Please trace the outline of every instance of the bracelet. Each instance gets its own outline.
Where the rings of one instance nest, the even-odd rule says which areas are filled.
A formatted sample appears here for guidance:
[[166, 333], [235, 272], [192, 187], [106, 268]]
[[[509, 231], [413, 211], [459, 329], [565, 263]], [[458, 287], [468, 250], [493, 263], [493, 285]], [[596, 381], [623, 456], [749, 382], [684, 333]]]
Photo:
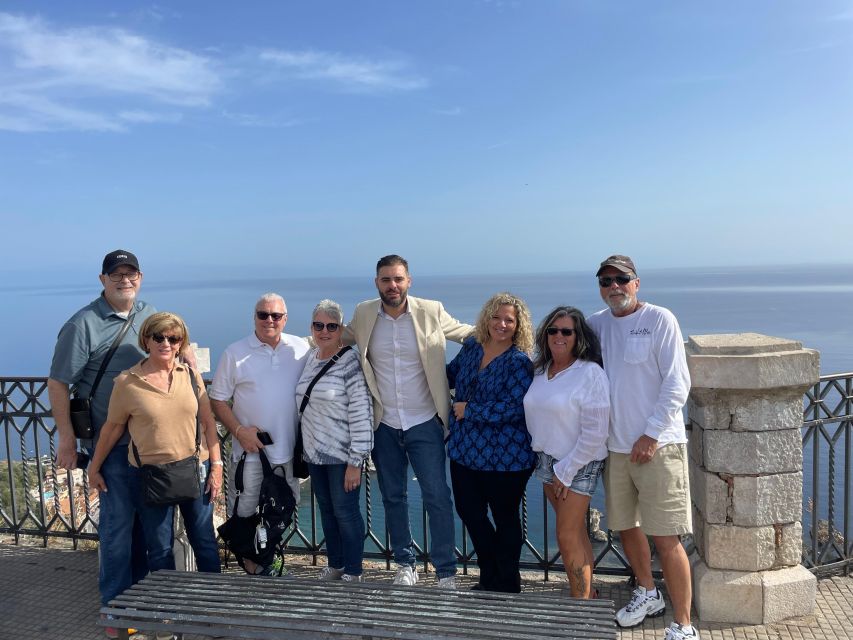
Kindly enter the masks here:
[[214, 465], [221, 466], [224, 464], [222, 460], [221, 459], [219, 460], [211, 460], [209, 461], [211, 465]]
[[238, 424], [238, 425], [234, 432], [234, 436], [236, 436], [238, 435], [240, 430], [244, 428], [245, 427], [241, 424]]

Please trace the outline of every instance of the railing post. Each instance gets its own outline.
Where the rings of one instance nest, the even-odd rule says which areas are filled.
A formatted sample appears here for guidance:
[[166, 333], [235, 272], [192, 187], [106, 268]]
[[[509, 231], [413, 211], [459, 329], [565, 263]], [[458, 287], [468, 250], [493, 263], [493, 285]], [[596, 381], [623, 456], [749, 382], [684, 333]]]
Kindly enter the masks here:
[[803, 463], [801, 433], [804, 392], [819, 379], [819, 352], [805, 348], [798, 342], [755, 333], [690, 336], [687, 349], [692, 388], [687, 407], [692, 430], [690, 436], [690, 473], [696, 553], [692, 554], [694, 602], [702, 621], [766, 624], [790, 617], [812, 614], [815, 605], [816, 577], [800, 564], [802, 549], [802, 517]]

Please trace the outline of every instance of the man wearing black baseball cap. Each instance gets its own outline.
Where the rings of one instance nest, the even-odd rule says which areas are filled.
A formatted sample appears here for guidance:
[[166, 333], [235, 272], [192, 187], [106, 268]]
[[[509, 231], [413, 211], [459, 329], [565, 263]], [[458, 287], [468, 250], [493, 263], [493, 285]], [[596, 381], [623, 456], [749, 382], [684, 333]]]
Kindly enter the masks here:
[[[90, 398], [90, 417], [97, 441], [99, 428], [105, 423], [114, 378], [122, 371], [130, 368], [146, 355], [138, 348], [138, 332], [144, 320], [156, 311], [152, 306], [136, 299], [143, 277], [136, 255], [120, 248], [104, 256], [100, 278], [103, 290], [97, 298], [74, 314], [63, 326], [59, 333], [48, 380], [48, 392], [59, 438], [56, 463], [59, 468], [74, 469], [77, 465], [77, 446], [70, 416], [70, 397], [73, 386], [75, 398]], [[104, 462], [101, 470], [110, 491], [100, 493], [99, 506], [99, 586], [103, 606], [147, 573], [146, 550], [141, 526], [136, 516], [135, 501], [130, 492], [128, 473], [128, 437], [126, 433]], [[108, 362], [93, 394], [92, 389], [108, 352], [127, 322], [127, 329]], [[94, 441], [80, 441], [84, 448], [94, 449]], [[117, 637], [116, 630], [107, 626], [107, 636]]]
[[687, 462], [686, 434], [682, 411], [689, 395], [690, 381], [682, 335], [676, 317], [667, 309], [641, 301], [636, 297], [641, 283], [633, 260], [626, 255], [612, 255], [602, 261], [596, 274], [601, 297], [609, 308], [590, 316], [587, 321], [600, 339], [605, 370], [610, 384], [611, 411], [605, 479], [608, 525], [619, 532], [622, 545], [638, 583], [630, 602], [616, 613], [616, 621], [622, 627], [632, 627], [642, 623], [645, 618], [662, 616], [665, 611], [665, 601], [652, 578], [650, 549], [646, 535], [653, 537], [673, 607], [673, 621], [665, 631], [665, 640], [698, 640], [698, 633], [689, 620], [692, 594], [689, 562], [679, 537], [693, 531]]

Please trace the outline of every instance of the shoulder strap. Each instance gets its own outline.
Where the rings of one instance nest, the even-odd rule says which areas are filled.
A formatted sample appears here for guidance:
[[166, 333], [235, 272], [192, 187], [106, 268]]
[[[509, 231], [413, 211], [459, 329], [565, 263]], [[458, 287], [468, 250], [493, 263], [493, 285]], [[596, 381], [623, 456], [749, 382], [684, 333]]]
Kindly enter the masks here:
[[[196, 418], [195, 451], [194, 455], [198, 456], [200, 451], [201, 437], [201, 432], [199, 410], [197, 407]], [[191, 386], [198, 404], [199, 388], [192, 369], [189, 365], [186, 365], [189, 373]], [[138, 467], [141, 468], [142, 464], [137, 448], [131, 437], [130, 443], [134, 457]], [[241, 485], [242, 483], [242, 475], [241, 477]]]
[[344, 347], [327, 362], [314, 378], [308, 386], [300, 406], [299, 413], [302, 414], [309, 403], [311, 391], [315, 385], [340, 358], [348, 351], [352, 349], [350, 345]]
[[241, 456], [237, 465], [234, 477], [235, 487], [235, 499], [232, 511], [232, 516], [236, 516], [238, 512], [239, 499], [244, 488], [243, 477], [243, 471], [247, 453], [244, 451]]
[[96, 391], [109, 363], [127, 332], [129, 328], [132, 324], [135, 317], [135, 312], [130, 314], [113, 341], [108, 352], [104, 358], [89, 393], [89, 401], [91, 401]]

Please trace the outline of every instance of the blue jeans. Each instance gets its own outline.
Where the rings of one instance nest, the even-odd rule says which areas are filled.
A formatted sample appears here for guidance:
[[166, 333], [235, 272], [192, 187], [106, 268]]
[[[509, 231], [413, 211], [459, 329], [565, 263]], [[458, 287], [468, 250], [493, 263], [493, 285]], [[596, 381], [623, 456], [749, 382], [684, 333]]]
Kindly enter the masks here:
[[[213, 526], [213, 504], [210, 500], [210, 494], [205, 492], [205, 479], [209, 470], [209, 461], [203, 464], [204, 474], [199, 476], [201, 494], [199, 498], [178, 503], [189, 541], [194, 553], [199, 571], [217, 573], [221, 571], [217, 543]], [[139, 513], [145, 535], [148, 551], [148, 564], [151, 572], [163, 569], [175, 569], [173, 551], [174, 533], [173, 528], [174, 506], [153, 506], [144, 504], [142, 496], [142, 473], [136, 468], [131, 466], [131, 478], [139, 505]]]
[[343, 568], [346, 574], [357, 576], [362, 574], [362, 565], [365, 528], [359, 504], [360, 488], [348, 492], [344, 491], [344, 477], [348, 465], [344, 464], [318, 465], [309, 463], [309, 469], [312, 486], [320, 512], [328, 558], [328, 566], [338, 569]]
[[106, 457], [100, 470], [109, 491], [99, 494], [99, 588], [102, 605], [106, 605], [125, 590], [143, 578], [148, 572], [146, 548], [141, 522], [137, 513], [137, 501], [130, 484], [128, 456], [128, 446], [117, 445]]
[[446, 456], [441, 422], [437, 417], [404, 431], [381, 423], [374, 434], [373, 458], [377, 471], [392, 549], [397, 564], [412, 566], [416, 565], [416, 555], [410, 527], [407, 494], [408, 463], [411, 463], [419, 484], [428, 516], [431, 540], [430, 559], [440, 579], [456, 574], [455, 527], [451, 494], [446, 477]]

